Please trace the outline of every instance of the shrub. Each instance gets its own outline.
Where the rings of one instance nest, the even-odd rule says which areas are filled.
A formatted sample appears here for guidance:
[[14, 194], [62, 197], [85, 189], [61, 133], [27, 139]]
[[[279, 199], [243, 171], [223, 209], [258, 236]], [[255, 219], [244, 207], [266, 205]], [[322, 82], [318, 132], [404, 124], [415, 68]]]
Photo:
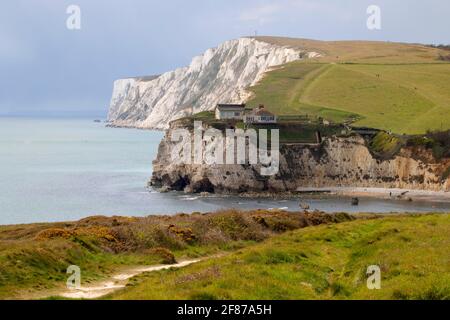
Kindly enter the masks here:
[[226, 237], [232, 240], [249, 240], [260, 241], [265, 238], [264, 233], [260, 225], [257, 224], [251, 217], [251, 216], [242, 212], [233, 210], [229, 211], [223, 211], [213, 215], [208, 215], [208, 222], [209, 226], [219, 229]]
[[435, 145], [434, 147], [433, 145], [432, 151], [433, 155], [436, 160], [438, 160], [442, 159], [445, 153], [445, 148], [440, 145]]
[[428, 132], [426, 136], [429, 139], [433, 141], [433, 143], [432, 144], [427, 146], [427, 147], [432, 149], [433, 153], [433, 156], [438, 160], [442, 159], [443, 158], [450, 157], [450, 130], [446, 130], [448, 131], [440, 131]]
[[169, 250], [165, 248], [159, 247], [155, 247], [157, 248], [152, 248], [145, 251], [144, 253], [147, 254], [151, 255], [155, 255], [161, 258], [162, 259], [162, 263], [167, 264], [173, 264], [177, 263], [177, 262], [173, 253]]
[[174, 225], [170, 225], [168, 228], [169, 232], [170, 232], [174, 234], [184, 241], [184, 242], [191, 243], [195, 242], [197, 239], [196, 235], [193, 232], [191, 228], [185, 228], [177, 227]]
[[69, 238], [74, 235], [74, 232], [68, 229], [56, 228], [50, 228], [41, 231], [36, 235], [36, 239], [39, 240], [45, 240], [57, 238]]
[[140, 245], [146, 247], [165, 247], [171, 249], [180, 249], [185, 248], [186, 245], [181, 238], [174, 234], [169, 231], [168, 228], [162, 225], [152, 225], [140, 234], [142, 235], [140, 242]]
[[88, 236], [92, 236], [99, 239], [102, 239], [113, 242], [116, 242], [117, 240], [113, 234], [111, 229], [107, 227], [101, 226], [94, 226], [90, 227], [85, 227], [77, 228], [72, 232], [76, 235], [82, 236], [84, 235]]

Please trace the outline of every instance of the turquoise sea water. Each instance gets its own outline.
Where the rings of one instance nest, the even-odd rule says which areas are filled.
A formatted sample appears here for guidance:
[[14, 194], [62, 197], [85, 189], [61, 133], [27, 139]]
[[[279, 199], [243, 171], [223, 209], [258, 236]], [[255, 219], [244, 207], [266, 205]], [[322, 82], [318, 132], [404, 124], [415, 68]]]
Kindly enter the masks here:
[[[0, 224], [25, 222], [66, 220], [94, 214], [131, 214], [142, 205], [142, 199], [149, 195], [145, 189], [146, 181], [151, 172], [151, 161], [155, 154], [157, 145], [163, 134], [158, 132], [106, 128], [103, 123], [95, 123], [91, 120], [1, 118], [0, 123]], [[146, 205], [154, 205], [149, 200]]]
[[[298, 201], [250, 199], [216, 196], [204, 198], [178, 193], [159, 194], [146, 188], [152, 169], [151, 164], [156, 154], [159, 142], [163, 136], [163, 132], [128, 129], [108, 128], [102, 123], [95, 123], [90, 119], [44, 119], [0, 118], [0, 224], [10, 224], [36, 222], [76, 220], [91, 215], [144, 215], [199, 211], [203, 212], [232, 207], [244, 209], [255, 208], [284, 208], [290, 210], [298, 210]], [[449, 204], [412, 203], [371, 199], [361, 199], [360, 207], [352, 207], [349, 200], [330, 197], [323, 199], [305, 199], [313, 208], [328, 211], [369, 211], [373, 212], [450, 210]]]

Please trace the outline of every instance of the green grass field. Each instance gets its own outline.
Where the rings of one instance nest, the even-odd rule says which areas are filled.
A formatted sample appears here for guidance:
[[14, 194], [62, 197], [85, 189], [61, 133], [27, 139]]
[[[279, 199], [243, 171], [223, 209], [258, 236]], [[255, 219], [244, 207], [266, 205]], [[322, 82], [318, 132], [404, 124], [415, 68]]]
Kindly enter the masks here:
[[[415, 215], [385, 217], [380, 219], [359, 220], [337, 224], [316, 226], [293, 231], [271, 238], [260, 244], [244, 248], [226, 256], [212, 259], [180, 269], [174, 269], [144, 274], [134, 279], [130, 286], [110, 296], [113, 299], [450, 299], [450, 214]], [[366, 271], [369, 265], [378, 265], [381, 269], [381, 290], [369, 290], [366, 285], [367, 279]]]
[[324, 223], [346, 221], [352, 217], [342, 214], [330, 219], [329, 215], [321, 214], [299, 219], [299, 213], [291, 213], [274, 210], [269, 211], [263, 210], [246, 211], [227, 210], [208, 214], [180, 214], [172, 216], [151, 216], [143, 218], [113, 217], [89, 217], [76, 222], [0, 226], [0, 299], [45, 297], [64, 290], [67, 278], [66, 270], [71, 264], [81, 267], [83, 287], [106, 278], [113, 273], [127, 266], [173, 264], [176, 260], [194, 258], [232, 251], [261, 241], [275, 234], [290, 230], [307, 226], [310, 219]]
[[[51, 297], [57, 298], [58, 292], [64, 292], [68, 266], [74, 264], [82, 269], [82, 286], [94, 286], [127, 267], [174, 263], [176, 259], [210, 257], [203, 261], [183, 268], [144, 273], [131, 279], [126, 287], [104, 298], [121, 299], [450, 299], [450, 214], [402, 215], [360, 215], [352, 216], [342, 213], [334, 214], [256, 210], [248, 211], [227, 210], [215, 213], [137, 218], [117, 217], [90, 217], [77, 222], [5, 226], [0, 226], [0, 299], [16, 298], [23, 299]], [[381, 290], [368, 290], [366, 286], [366, 270], [368, 265], [378, 265], [381, 269]]]
[[372, 127], [391, 131], [401, 134], [420, 134], [430, 130], [443, 130], [450, 129], [450, 64], [438, 60], [439, 50], [423, 46], [393, 43], [348, 41], [340, 42], [325, 42], [279, 38], [271, 39], [263, 38], [266, 41], [316, 50], [322, 53], [325, 57], [289, 63], [267, 74], [258, 84], [250, 89], [254, 94], [248, 104], [253, 105], [263, 104], [278, 115], [303, 114], [320, 117], [336, 122], [356, 119], [355, 125]]

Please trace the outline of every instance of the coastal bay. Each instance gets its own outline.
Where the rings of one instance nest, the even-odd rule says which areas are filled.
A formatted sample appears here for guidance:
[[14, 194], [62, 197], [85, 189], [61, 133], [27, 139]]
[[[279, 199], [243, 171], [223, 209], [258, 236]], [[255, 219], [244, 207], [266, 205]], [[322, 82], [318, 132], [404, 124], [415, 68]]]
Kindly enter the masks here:
[[129, 215], [144, 216], [154, 214], [174, 214], [188, 211], [209, 212], [226, 208], [251, 209], [282, 209], [292, 211], [299, 210], [299, 202], [306, 202], [314, 209], [330, 212], [409, 212], [450, 211], [450, 203], [443, 201], [432, 201], [418, 197], [417, 201], [412, 202], [396, 199], [386, 199], [385, 195], [374, 197], [362, 195], [360, 205], [356, 207], [351, 205], [351, 195], [315, 195], [307, 194], [284, 198], [268, 196], [246, 195], [186, 194], [182, 192], [159, 193], [146, 187], [152, 172], [152, 161], [156, 155], [163, 133], [158, 131], [112, 128], [107, 128], [104, 123], [97, 123], [89, 119], [55, 119], [1, 118], [0, 123], [1, 136], [0, 141], [0, 167], [3, 182], [0, 186], [0, 203], [3, 210], [0, 216], [0, 224], [9, 224], [74, 220], [93, 215]]

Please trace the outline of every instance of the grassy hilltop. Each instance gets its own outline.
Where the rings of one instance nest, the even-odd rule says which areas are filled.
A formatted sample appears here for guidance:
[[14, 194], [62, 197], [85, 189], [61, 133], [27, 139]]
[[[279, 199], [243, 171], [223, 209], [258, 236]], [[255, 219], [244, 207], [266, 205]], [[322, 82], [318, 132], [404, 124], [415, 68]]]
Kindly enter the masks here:
[[270, 37], [256, 37], [261, 41], [319, 52], [323, 57], [289, 63], [280, 68], [267, 73], [266, 77], [255, 86], [250, 89], [254, 94], [248, 104], [253, 105], [261, 103], [274, 112], [281, 115], [296, 114], [306, 114], [320, 117], [337, 122], [357, 119], [354, 125], [367, 126], [392, 131], [396, 133], [419, 134], [431, 130], [443, 130], [450, 129], [450, 64], [446, 57], [450, 56], [449, 51], [421, 45], [396, 43], [363, 41], [336, 41], [332, 42], [298, 39]]

